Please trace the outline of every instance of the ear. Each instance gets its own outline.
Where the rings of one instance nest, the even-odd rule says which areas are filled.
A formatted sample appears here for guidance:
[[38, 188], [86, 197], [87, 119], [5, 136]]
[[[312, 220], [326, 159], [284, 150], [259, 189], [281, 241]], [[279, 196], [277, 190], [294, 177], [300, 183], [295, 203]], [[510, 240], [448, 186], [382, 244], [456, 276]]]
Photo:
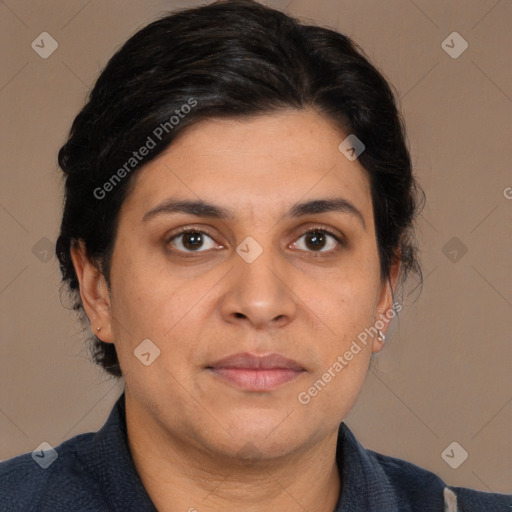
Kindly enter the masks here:
[[[382, 280], [379, 298], [376, 309], [376, 316], [374, 326], [378, 321], [378, 325], [384, 324], [384, 326], [380, 329], [383, 334], [386, 334], [393, 316], [389, 313], [394, 310], [393, 291], [395, 290], [399, 274], [401, 263], [400, 259], [401, 251], [399, 250], [395, 253], [390, 266], [389, 277]], [[373, 340], [372, 353], [379, 352], [383, 347], [383, 343], [378, 340], [376, 335]]]
[[[71, 256], [75, 270], [79, 283], [80, 294], [83, 306], [91, 324], [91, 327], [95, 335], [103, 341], [109, 343], [113, 343], [112, 329], [111, 306], [109, 290], [104, 276], [94, 263], [89, 260], [83, 240], [80, 240], [71, 247]], [[99, 332], [96, 327], [102, 327]]]

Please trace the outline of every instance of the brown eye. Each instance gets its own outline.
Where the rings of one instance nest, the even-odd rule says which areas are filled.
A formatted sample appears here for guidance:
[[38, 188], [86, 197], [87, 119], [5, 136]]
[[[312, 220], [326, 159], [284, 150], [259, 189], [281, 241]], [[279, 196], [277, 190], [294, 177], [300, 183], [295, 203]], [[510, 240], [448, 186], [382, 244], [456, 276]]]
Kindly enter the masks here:
[[197, 230], [187, 230], [175, 235], [169, 239], [169, 243], [178, 250], [184, 252], [201, 252], [215, 247], [215, 243], [210, 245], [212, 246], [204, 248], [205, 243], [208, 239], [213, 241], [209, 235], [203, 231]]
[[[305, 242], [302, 247], [297, 248], [310, 252], [331, 252], [336, 250], [341, 244], [340, 238], [336, 235], [325, 229], [315, 229], [308, 231], [301, 236], [299, 240], [303, 238]], [[295, 242], [294, 246], [300, 246], [299, 242]]]

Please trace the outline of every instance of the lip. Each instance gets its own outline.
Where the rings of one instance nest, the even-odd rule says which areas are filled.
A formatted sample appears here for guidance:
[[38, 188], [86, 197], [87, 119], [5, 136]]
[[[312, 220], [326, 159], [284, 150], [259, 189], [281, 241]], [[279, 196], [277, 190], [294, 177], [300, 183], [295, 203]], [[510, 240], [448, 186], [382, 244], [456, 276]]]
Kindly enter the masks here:
[[266, 354], [237, 353], [217, 361], [208, 366], [207, 369], [224, 381], [238, 388], [251, 391], [270, 391], [282, 385], [295, 379], [305, 371], [303, 367], [295, 361], [276, 353]]

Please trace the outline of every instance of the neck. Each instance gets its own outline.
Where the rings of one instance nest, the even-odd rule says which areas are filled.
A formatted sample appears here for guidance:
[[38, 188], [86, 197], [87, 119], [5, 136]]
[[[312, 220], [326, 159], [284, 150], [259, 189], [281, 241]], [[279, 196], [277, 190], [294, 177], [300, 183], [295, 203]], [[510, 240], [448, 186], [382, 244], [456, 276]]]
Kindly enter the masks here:
[[140, 416], [132, 413], [131, 404], [126, 403], [126, 417], [129, 447], [137, 471], [148, 494], [159, 512], [169, 512], [179, 510], [191, 512], [227, 512], [243, 510], [249, 512], [261, 512], [271, 510], [285, 510], [289, 512], [318, 512], [333, 511], [337, 502], [340, 490], [340, 477], [336, 461], [337, 430], [313, 445], [305, 448], [300, 448], [288, 455], [271, 459], [259, 457], [257, 448], [249, 443], [236, 458], [210, 453], [193, 444], [184, 436], [178, 439], [147, 418], [142, 422]]

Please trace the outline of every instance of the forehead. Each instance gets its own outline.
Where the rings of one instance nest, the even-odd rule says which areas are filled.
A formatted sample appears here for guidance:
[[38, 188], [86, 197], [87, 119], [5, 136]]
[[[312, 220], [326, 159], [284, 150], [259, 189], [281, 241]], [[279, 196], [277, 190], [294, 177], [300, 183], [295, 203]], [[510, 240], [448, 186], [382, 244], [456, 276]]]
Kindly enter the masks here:
[[125, 202], [138, 211], [150, 209], [170, 196], [204, 200], [228, 207], [232, 211], [254, 215], [280, 211], [283, 206], [312, 198], [342, 196], [362, 210], [371, 210], [370, 186], [367, 172], [358, 161], [349, 161], [337, 147], [348, 136], [332, 123], [312, 110], [294, 110], [246, 119], [210, 119], [198, 122], [184, 130], [164, 152], [138, 172], [130, 195]]

